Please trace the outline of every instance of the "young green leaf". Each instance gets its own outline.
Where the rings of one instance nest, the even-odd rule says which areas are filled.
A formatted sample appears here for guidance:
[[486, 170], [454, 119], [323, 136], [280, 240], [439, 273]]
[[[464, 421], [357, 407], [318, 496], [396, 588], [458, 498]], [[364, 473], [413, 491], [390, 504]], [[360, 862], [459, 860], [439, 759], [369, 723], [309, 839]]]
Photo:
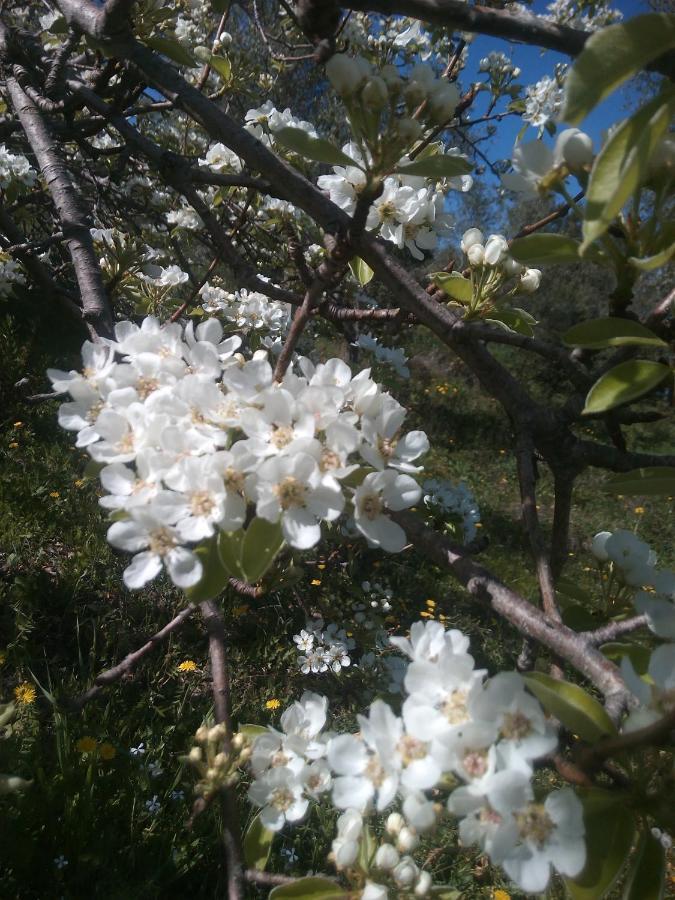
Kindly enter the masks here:
[[185, 47], [176, 40], [164, 37], [149, 37], [145, 42], [147, 46], [177, 63], [192, 68], [196, 67], [198, 63]]
[[531, 337], [534, 333], [533, 325], [537, 324], [536, 320], [529, 313], [522, 309], [504, 306], [500, 306], [490, 313], [490, 318], [485, 321], [505, 326], [510, 330]]
[[470, 279], [464, 278], [461, 274], [456, 272], [451, 273], [439, 272], [432, 274], [432, 281], [439, 287], [450, 297], [463, 304], [469, 304], [473, 296], [473, 289]]
[[633, 257], [629, 257], [628, 262], [635, 268], [641, 271], [651, 271], [665, 265], [675, 257], [675, 243], [672, 243], [661, 251], [649, 257], [641, 258]]
[[284, 127], [274, 132], [274, 139], [284, 147], [312, 161], [341, 166], [358, 166], [356, 162], [328, 141], [324, 139], [313, 138], [301, 129], [288, 127]]
[[[510, 245], [509, 252], [517, 261], [525, 265], [532, 266], [547, 264], [554, 264], [577, 263], [581, 261], [580, 252], [581, 243], [566, 235], [551, 233], [537, 233], [520, 238], [516, 238]], [[597, 248], [592, 248], [593, 252], [587, 253], [587, 258], [594, 262], [608, 264], [609, 258]]]
[[268, 862], [275, 833], [263, 826], [259, 812], [252, 820], [243, 837], [243, 848], [245, 863], [248, 868], [260, 871], [264, 871]]
[[590, 111], [596, 105], [625, 81], [675, 45], [675, 16], [667, 13], [654, 13], [634, 17], [627, 21], [600, 29], [589, 38], [566, 78], [564, 106], [561, 115], [561, 120], [572, 125], [578, 125]]
[[611, 223], [644, 180], [652, 153], [667, 130], [675, 110], [675, 92], [671, 89], [658, 96], [621, 124], [608, 140], [596, 158], [590, 176], [586, 194], [586, 205], [584, 213], [582, 255], [594, 240], [603, 235]]
[[232, 69], [231, 63], [227, 55], [221, 55], [211, 54], [208, 61], [209, 66], [219, 74], [225, 83], [229, 82], [231, 77]]
[[218, 545], [219, 553], [222, 564], [231, 576], [244, 581], [247, 579], [241, 563], [242, 546], [245, 533], [241, 530], [234, 532], [220, 532], [218, 539]]
[[641, 645], [615, 642], [611, 642], [601, 646], [600, 650], [607, 658], [619, 663], [623, 657], [628, 657], [639, 675], [643, 675], [647, 672], [651, 655], [651, 650]]
[[616, 728], [600, 703], [582, 688], [569, 682], [555, 679], [543, 673], [533, 672], [524, 675], [529, 690], [539, 699], [544, 709], [557, 718], [566, 729], [576, 734], [589, 743], [593, 743], [608, 735], [616, 734]]
[[649, 496], [656, 495], [675, 495], [675, 467], [649, 467], [633, 470], [610, 477], [602, 486], [604, 491], [616, 494]]
[[588, 393], [582, 414], [602, 413], [621, 405], [635, 400], [652, 390], [672, 374], [669, 366], [656, 362], [644, 360], [630, 360], [612, 368], [597, 380]]
[[223, 566], [218, 547], [218, 540], [215, 536], [195, 549], [195, 552], [203, 565], [203, 575], [199, 582], [186, 590], [186, 596], [192, 603], [198, 603], [215, 598], [223, 592], [228, 584], [229, 574]]
[[260, 580], [272, 564], [284, 542], [280, 523], [271, 523], [264, 519], [255, 517], [246, 530], [241, 549], [241, 564], [247, 583], [254, 584]]
[[640, 345], [667, 346], [664, 342], [648, 328], [633, 320], [616, 317], [605, 317], [584, 321], [574, 326], [564, 334], [562, 340], [566, 345], [586, 349], [599, 349], [627, 345]]
[[631, 861], [623, 890], [622, 900], [661, 900], [665, 896], [666, 852], [658, 840], [645, 830], [642, 836], [637, 852]]
[[348, 895], [337, 883], [326, 878], [312, 876], [299, 879], [289, 884], [276, 887], [269, 893], [269, 900], [347, 900]]
[[635, 832], [635, 820], [633, 812], [625, 806], [625, 796], [619, 794], [613, 797], [604, 791], [593, 791], [587, 796], [581, 795], [584, 811], [587, 851], [587, 863], [581, 874], [574, 879], [565, 879], [567, 890], [571, 900], [602, 900], [616, 883], [621, 875], [633, 844]]
[[349, 267], [352, 273], [359, 283], [364, 286], [370, 282], [374, 276], [374, 272], [362, 258], [358, 257], [354, 257], [349, 263]]
[[473, 166], [465, 157], [445, 154], [435, 154], [424, 158], [419, 158], [412, 162], [398, 167], [393, 171], [403, 175], [415, 175], [433, 178], [454, 177], [473, 172]]

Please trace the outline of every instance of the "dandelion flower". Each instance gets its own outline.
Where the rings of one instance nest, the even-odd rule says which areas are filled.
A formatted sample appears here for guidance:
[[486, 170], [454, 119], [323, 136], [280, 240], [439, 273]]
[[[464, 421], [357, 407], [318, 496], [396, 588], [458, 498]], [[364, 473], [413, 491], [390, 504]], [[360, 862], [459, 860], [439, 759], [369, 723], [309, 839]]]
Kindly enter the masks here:
[[78, 752], [85, 754], [93, 752], [97, 746], [97, 742], [92, 736], [84, 736], [77, 741], [75, 745]]
[[22, 705], [30, 705], [34, 703], [36, 699], [36, 691], [34, 686], [28, 682], [23, 682], [14, 689], [14, 696], [17, 702]]
[[197, 665], [194, 660], [189, 659], [185, 660], [178, 665], [178, 671], [186, 673], [193, 672], [197, 670]]
[[267, 700], [265, 704], [265, 708], [269, 710], [274, 710], [278, 709], [281, 705], [280, 699], [275, 698]]
[[57, 491], [54, 491], [50, 492], [49, 496], [54, 499], [59, 499], [60, 497], [60, 493]]
[[114, 746], [107, 742], [103, 742], [100, 747], [99, 750], [100, 757], [105, 761], [110, 761], [115, 757], [117, 752]]

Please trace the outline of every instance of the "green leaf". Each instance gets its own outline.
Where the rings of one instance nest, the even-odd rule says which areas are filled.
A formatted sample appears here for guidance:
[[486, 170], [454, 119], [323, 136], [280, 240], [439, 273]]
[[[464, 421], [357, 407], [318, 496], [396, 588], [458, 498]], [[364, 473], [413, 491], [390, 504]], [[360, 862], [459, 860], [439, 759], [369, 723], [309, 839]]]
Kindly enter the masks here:
[[192, 603], [200, 603], [207, 600], [213, 599], [221, 594], [227, 586], [229, 577], [228, 571], [224, 568], [220, 557], [218, 545], [218, 537], [214, 537], [196, 548], [195, 552], [203, 565], [203, 575], [201, 580], [191, 588], [186, 589], [186, 596]]
[[232, 69], [231, 63], [227, 55], [222, 55], [210, 54], [208, 61], [208, 65], [218, 73], [226, 84], [230, 81]]
[[275, 833], [264, 826], [258, 813], [252, 820], [243, 837], [243, 849], [246, 866], [259, 871], [264, 871], [268, 862]]
[[148, 47], [163, 55], [168, 57], [178, 64], [193, 68], [197, 66], [197, 62], [187, 49], [175, 39], [155, 36], [147, 39], [145, 42]]
[[358, 866], [363, 872], [368, 873], [371, 867], [378, 845], [372, 830], [369, 825], [365, 825], [362, 831], [357, 862]]
[[553, 678], [543, 673], [533, 672], [524, 675], [528, 687], [541, 703], [545, 710], [557, 718], [566, 729], [576, 734], [589, 743], [593, 743], [606, 736], [616, 734], [615, 726], [600, 703], [578, 685]]
[[643, 258], [629, 257], [628, 262], [635, 268], [641, 271], [651, 271], [665, 265], [675, 257], [675, 243], [673, 243], [661, 251], [649, 257]]
[[473, 288], [470, 279], [465, 278], [461, 274], [456, 272], [450, 273], [439, 272], [432, 274], [432, 281], [439, 287], [449, 296], [454, 299], [463, 304], [469, 304], [473, 296]]
[[466, 157], [446, 154], [435, 154], [428, 157], [418, 159], [408, 164], [397, 167], [394, 171], [398, 174], [423, 176], [433, 178], [454, 177], [473, 172], [473, 165]]
[[243, 724], [238, 727], [237, 731], [247, 737], [249, 740], [254, 741], [259, 735], [268, 733], [268, 729], [263, 726], [255, 724]]
[[356, 166], [360, 168], [357, 163], [327, 140], [314, 138], [301, 129], [285, 127], [274, 131], [274, 139], [284, 147], [308, 159], [318, 162], [342, 166]]
[[573, 580], [564, 576], [560, 576], [556, 582], [556, 590], [566, 596], [576, 600], [582, 603], [590, 603], [591, 597], [588, 592], [583, 589]]
[[349, 267], [353, 275], [360, 284], [364, 286], [370, 282], [374, 276], [374, 272], [362, 258], [358, 257], [354, 257], [349, 263]]
[[[549, 264], [579, 263], [581, 245], [579, 241], [565, 235], [553, 233], [539, 233], [515, 239], [510, 245], [509, 252], [518, 262], [528, 266], [534, 266]], [[588, 254], [586, 258], [599, 263], [609, 263], [610, 259], [597, 248], [592, 248], [594, 252]]]
[[299, 879], [289, 884], [274, 888], [269, 895], [269, 900], [281, 900], [281, 898], [294, 898], [294, 900], [347, 900], [349, 895], [335, 882], [327, 878], [311, 876]]
[[627, 875], [622, 896], [623, 900], [661, 900], [665, 895], [666, 855], [665, 850], [660, 843], [648, 832], [644, 830], [637, 852]]
[[675, 15], [660, 13], [637, 16], [626, 22], [602, 28], [590, 37], [566, 77], [564, 106], [561, 114], [561, 120], [577, 126], [593, 107], [625, 81], [675, 45]]
[[602, 485], [602, 489], [607, 492], [629, 495], [675, 495], [675, 467], [651, 467], [633, 470], [613, 476]]
[[241, 553], [245, 534], [243, 530], [234, 532], [220, 532], [218, 539], [218, 546], [221, 563], [231, 576], [244, 581], [247, 580], [241, 562]]
[[667, 346], [664, 342], [649, 329], [634, 320], [616, 317], [605, 317], [584, 321], [574, 326], [563, 335], [562, 341], [569, 346], [580, 347], [586, 349], [599, 349], [627, 345], [640, 345]]
[[674, 93], [671, 89], [667, 94], [658, 96], [621, 124], [610, 137], [596, 158], [590, 176], [586, 194], [586, 204], [584, 212], [582, 255], [591, 243], [603, 234], [645, 178], [650, 157], [662, 137], [666, 133], [675, 108]]
[[652, 390], [671, 374], [669, 366], [656, 362], [644, 360], [630, 360], [612, 368], [597, 380], [588, 393], [582, 414], [601, 413], [637, 399]]
[[531, 337], [534, 333], [533, 325], [537, 324], [537, 320], [527, 312], [519, 308], [501, 306], [490, 312], [490, 317], [487, 321], [504, 325], [510, 330]]
[[430, 895], [438, 899], [436, 900], [458, 900], [462, 894], [462, 892], [447, 885], [436, 885], [431, 888]]
[[260, 580], [272, 564], [283, 545], [284, 541], [280, 523], [271, 523], [261, 517], [255, 517], [249, 525], [244, 536], [241, 553], [241, 564], [247, 583], [254, 584]]
[[595, 789], [588, 792], [578, 792], [584, 806], [584, 818], [586, 831], [587, 863], [581, 874], [574, 879], [565, 879], [567, 890], [572, 900], [602, 900], [619, 879], [633, 844], [635, 832], [635, 822], [633, 812], [625, 806], [625, 794], [612, 795], [608, 792]]

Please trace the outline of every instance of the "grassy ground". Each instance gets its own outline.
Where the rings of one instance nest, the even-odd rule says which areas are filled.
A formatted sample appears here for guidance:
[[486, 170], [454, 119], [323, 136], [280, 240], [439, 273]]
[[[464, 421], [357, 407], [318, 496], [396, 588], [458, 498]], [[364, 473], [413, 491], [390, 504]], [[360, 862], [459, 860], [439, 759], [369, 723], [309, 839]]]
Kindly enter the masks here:
[[[77, 366], [77, 347], [57, 319], [38, 333], [27, 318], [4, 319], [2, 327], [0, 486], [0, 700], [8, 701], [18, 686], [26, 685], [18, 719], [0, 743], [0, 770], [35, 779], [30, 791], [2, 799], [3, 835], [0, 844], [0, 898], [148, 898], [221, 896], [218, 830], [211, 811], [187, 828], [194, 779], [179, 761], [210, 708], [205, 639], [198, 617], [192, 620], [144, 663], [133, 678], [122, 680], [80, 714], [59, 712], [56, 703], [85, 689], [96, 674], [135, 648], [179, 611], [183, 598], [164, 581], [136, 595], [123, 590], [120, 576], [125, 563], [105, 542], [105, 520], [97, 505], [97, 484], [84, 476], [86, 458], [56, 423], [56, 401], [27, 405], [13, 383], [27, 376], [31, 393], [47, 389], [43, 373], [47, 365]], [[327, 693], [338, 722], [348, 723], [374, 694], [375, 686], [356, 668], [339, 676], [302, 676], [297, 670], [292, 636], [312, 613], [351, 628], [362, 645], [369, 639], [353, 625], [353, 604], [362, 599], [361, 582], [380, 580], [394, 590], [391, 631], [403, 631], [422, 611], [444, 616], [446, 624], [468, 630], [477, 662], [491, 669], [512, 667], [521, 643], [510, 628], [470, 601], [448, 578], [409, 552], [387, 559], [337, 535], [321, 551], [297, 556], [305, 572], [296, 587], [252, 603], [235, 597], [225, 599], [225, 617], [232, 650], [234, 713], [238, 722], [275, 723], [286, 703], [308, 688]], [[508, 426], [495, 403], [484, 397], [457, 367], [450, 365], [422, 378], [420, 366], [410, 382], [392, 382], [392, 392], [411, 409], [408, 426], [425, 428], [434, 446], [426, 465], [429, 475], [468, 481], [482, 509], [482, 532], [490, 542], [481, 559], [519, 592], [536, 597], [531, 565], [519, 525], [518, 495]], [[672, 560], [673, 520], [665, 514], [665, 503], [603, 494], [598, 473], [589, 472], [579, 482], [572, 526], [572, 546], [566, 576], [575, 585], [593, 594], [593, 566], [585, 547], [595, 531], [620, 527], [634, 529], [654, 546], [663, 565]], [[432, 861], [437, 877], [455, 886], [466, 900], [491, 897], [505, 883], [474, 851], [458, 849], [450, 826], [441, 837], [447, 848]], [[326, 846], [318, 839], [321, 810], [296, 830], [285, 832], [275, 841], [272, 868], [292, 874], [325, 869]], [[642, 428], [633, 444], [654, 450], [667, 446], [670, 434], [662, 424]], [[551, 479], [540, 473], [540, 513], [546, 526], [551, 522]], [[546, 389], [536, 368], [527, 371], [534, 390]], [[583, 614], [603, 620], [592, 600]], [[300, 859], [290, 864], [284, 852], [293, 849]], [[431, 346], [411, 347], [429, 356]], [[251, 810], [242, 802], [244, 819]]]

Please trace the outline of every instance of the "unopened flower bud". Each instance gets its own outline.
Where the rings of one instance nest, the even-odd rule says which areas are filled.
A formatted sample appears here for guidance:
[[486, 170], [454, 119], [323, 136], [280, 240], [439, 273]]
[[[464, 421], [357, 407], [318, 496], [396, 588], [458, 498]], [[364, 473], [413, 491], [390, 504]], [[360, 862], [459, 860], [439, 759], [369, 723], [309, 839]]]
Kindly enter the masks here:
[[214, 765], [218, 768], [226, 768], [229, 764], [230, 760], [228, 755], [220, 751], [216, 756], [214, 760]]
[[202, 750], [198, 747], [193, 747], [190, 751], [188, 757], [190, 764], [197, 764], [201, 762], [202, 758]]
[[490, 235], [485, 245], [484, 262], [486, 265], [495, 266], [499, 264], [502, 258], [508, 249], [508, 243], [503, 235]]
[[400, 813], [394, 812], [389, 815], [385, 824], [385, 828], [388, 833], [393, 836], [397, 836], [405, 825], [405, 821], [403, 817]]
[[247, 736], [242, 733], [242, 732], [238, 732], [233, 735], [231, 742], [231, 745], [234, 750], [239, 750], [245, 747], [248, 742]]
[[459, 101], [459, 91], [456, 85], [446, 82], [440, 82], [429, 98], [429, 105], [434, 121], [440, 124], [449, 119], [456, 108]]
[[414, 891], [415, 896], [423, 897], [428, 895], [432, 885], [432, 877], [429, 872], [423, 870], [420, 874], [416, 885]]
[[484, 260], [485, 250], [482, 244], [475, 243], [470, 246], [466, 253], [469, 264], [472, 267], [477, 267], [483, 264]]
[[475, 244], [483, 244], [483, 235], [480, 229], [474, 227], [465, 231], [462, 237], [460, 246], [463, 252], [467, 253], [468, 249]]
[[389, 870], [394, 868], [399, 863], [400, 857], [398, 852], [392, 844], [387, 843], [383, 843], [378, 849], [375, 856], [375, 866], [380, 869]]
[[419, 843], [419, 837], [413, 830], [407, 827], [403, 827], [399, 833], [396, 844], [398, 850], [404, 853], [408, 853], [416, 849]]
[[368, 110], [378, 111], [382, 109], [387, 105], [389, 97], [386, 83], [382, 78], [375, 76], [367, 80], [361, 92], [361, 98], [364, 105]]
[[403, 96], [407, 107], [411, 110], [416, 109], [420, 104], [426, 100], [427, 92], [424, 85], [416, 81], [411, 81], [404, 87]]
[[391, 65], [385, 65], [380, 71], [381, 78], [384, 80], [390, 93], [394, 95], [400, 91], [403, 83], [395, 66]]
[[225, 738], [227, 734], [227, 730], [224, 724], [220, 723], [220, 724], [214, 726], [209, 730], [208, 737], [209, 742], [216, 743], [221, 741]]
[[521, 275], [524, 271], [525, 267], [510, 256], [505, 256], [502, 260], [501, 265], [504, 272], [508, 277], [515, 277]]
[[326, 65], [326, 74], [336, 91], [343, 97], [350, 97], [356, 92], [365, 77], [362, 65], [356, 59], [343, 54], [334, 54]]
[[537, 269], [526, 269], [524, 273], [520, 276], [519, 289], [526, 293], [533, 293], [538, 289], [541, 281], [541, 271]]
[[397, 131], [400, 141], [405, 145], [411, 145], [421, 134], [422, 130], [422, 126], [417, 120], [407, 117], [401, 117], [397, 123]]
[[208, 739], [209, 729], [205, 726], [200, 726], [197, 730], [195, 737], [198, 743], [206, 743]]
[[395, 868], [391, 874], [399, 887], [410, 887], [417, 878], [419, 870], [413, 859], [409, 856], [403, 858]]
[[585, 133], [575, 128], [565, 130], [558, 136], [555, 147], [555, 156], [558, 163], [564, 162], [571, 171], [577, 171], [592, 164], [594, 156], [592, 139]]

